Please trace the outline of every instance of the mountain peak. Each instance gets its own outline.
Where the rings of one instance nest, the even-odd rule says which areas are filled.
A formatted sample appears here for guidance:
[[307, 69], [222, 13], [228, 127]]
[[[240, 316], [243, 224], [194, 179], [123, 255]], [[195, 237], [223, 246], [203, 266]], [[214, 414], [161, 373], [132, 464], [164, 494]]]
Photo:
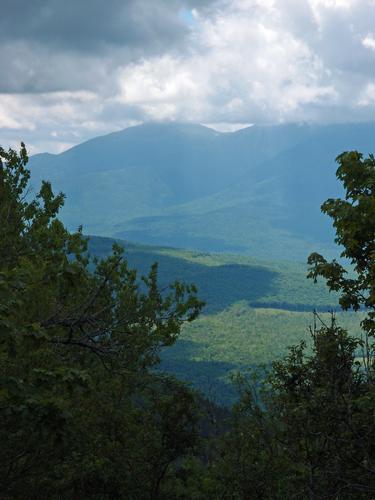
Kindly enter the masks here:
[[338, 185], [335, 175], [335, 157], [344, 150], [356, 149], [365, 153], [372, 152], [375, 136], [375, 124], [324, 125], [290, 124], [270, 126], [254, 126], [230, 133], [221, 133], [200, 124], [172, 122], [154, 122], [139, 125], [93, 139], [56, 156], [41, 155], [32, 157], [30, 163], [33, 183], [36, 189], [41, 179], [50, 180], [55, 190], [61, 190], [67, 195], [67, 201], [62, 213], [64, 222], [71, 228], [76, 228], [81, 223], [90, 234], [115, 235], [141, 242], [192, 248], [203, 250], [247, 252], [260, 256], [305, 259], [311, 250], [320, 250], [331, 234], [328, 220], [321, 215], [320, 206], [324, 199], [338, 195]]
[[137, 131], [157, 133], [174, 133], [193, 134], [197, 134], [216, 135], [214, 130], [206, 126], [200, 124], [188, 122], [172, 122], [154, 121], [150, 121], [152, 122], [147, 122], [124, 129], [119, 133], [126, 133], [130, 131]]

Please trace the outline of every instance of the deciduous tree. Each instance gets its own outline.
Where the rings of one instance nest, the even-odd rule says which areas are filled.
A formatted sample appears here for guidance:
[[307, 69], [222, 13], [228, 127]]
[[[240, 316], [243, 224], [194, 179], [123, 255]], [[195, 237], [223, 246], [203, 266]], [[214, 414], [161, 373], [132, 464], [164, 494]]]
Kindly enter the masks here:
[[[136, 271], [129, 268], [120, 247], [114, 244], [112, 256], [100, 261], [87, 256], [87, 242], [81, 231], [71, 234], [57, 217], [65, 199], [62, 193], [55, 195], [50, 184], [44, 181], [35, 196], [30, 189], [30, 173], [27, 168], [28, 156], [23, 144], [20, 151], [0, 149], [0, 469], [1, 498], [74, 498], [78, 495], [88, 498], [157, 498], [168, 471], [194, 444], [194, 424], [196, 417], [194, 398], [189, 391], [173, 380], [152, 373], [149, 368], [157, 363], [161, 347], [174, 344], [183, 322], [195, 319], [202, 305], [196, 295], [196, 287], [175, 282], [166, 291], [158, 287], [156, 263], [146, 277], [138, 277]], [[99, 477], [101, 485], [96, 494], [88, 483]], [[135, 494], [127, 497], [125, 491], [131, 485]], [[135, 471], [137, 459], [145, 464]]]

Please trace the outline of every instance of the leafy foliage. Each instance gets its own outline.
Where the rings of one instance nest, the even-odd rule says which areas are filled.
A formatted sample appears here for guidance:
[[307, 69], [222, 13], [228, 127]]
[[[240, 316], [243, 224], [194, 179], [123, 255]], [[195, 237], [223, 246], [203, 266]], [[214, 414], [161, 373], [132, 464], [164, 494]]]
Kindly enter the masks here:
[[353, 277], [349, 276], [343, 265], [335, 260], [328, 262], [321, 254], [314, 253], [309, 257], [310, 271], [309, 276], [316, 280], [320, 275], [325, 279], [330, 290], [334, 290], [340, 294], [339, 303], [344, 310], [352, 309], [357, 311], [363, 308], [368, 312], [367, 317], [361, 322], [365, 335], [363, 346], [365, 351], [365, 363], [367, 371], [372, 370], [373, 361], [375, 352], [373, 339], [375, 335], [375, 192], [375, 157], [371, 155], [365, 159], [361, 153], [353, 151], [341, 154], [337, 159], [339, 165], [337, 176], [342, 182], [346, 191], [344, 199], [329, 199], [322, 206], [322, 210], [332, 218], [336, 233], [336, 242], [343, 246], [341, 257], [348, 259], [355, 272]]
[[304, 342], [292, 348], [285, 359], [274, 364], [261, 391], [257, 385], [245, 379], [241, 380], [242, 394], [241, 401], [234, 410], [232, 428], [222, 439], [220, 446], [221, 452], [211, 471], [219, 483], [219, 489], [226, 492], [223, 498], [302, 498], [338, 498], [342, 499], [373, 498], [375, 489], [374, 462], [374, 435], [371, 410], [374, 400], [373, 386], [365, 379], [355, 358], [357, 342], [333, 322], [331, 324], [313, 331], [313, 350], [311, 355], [306, 355]]
[[55, 196], [49, 183], [44, 181], [34, 199], [28, 190], [29, 172], [26, 167], [28, 159], [24, 145], [19, 152], [0, 150], [0, 441], [0, 489], [3, 498], [54, 498], [83, 496], [87, 498], [123, 498], [126, 491], [132, 492], [128, 498], [157, 498], [169, 470], [195, 445], [197, 410], [194, 397], [185, 387], [169, 378], [152, 374], [149, 368], [157, 363], [160, 349], [174, 342], [184, 322], [195, 319], [203, 304], [196, 298], [196, 287], [176, 282], [162, 291], [158, 285], [156, 264], [139, 284], [136, 271], [129, 268], [118, 245], [114, 245], [113, 254], [105, 259], [91, 262], [86, 252], [87, 242], [80, 232], [70, 234], [57, 217], [64, 200], [62, 193]]

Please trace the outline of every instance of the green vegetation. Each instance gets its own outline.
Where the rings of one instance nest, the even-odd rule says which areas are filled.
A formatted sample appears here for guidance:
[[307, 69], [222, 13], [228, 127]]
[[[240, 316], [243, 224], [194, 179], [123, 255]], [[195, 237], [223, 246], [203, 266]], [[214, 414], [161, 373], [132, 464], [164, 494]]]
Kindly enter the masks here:
[[[288, 356], [275, 363], [260, 391], [255, 384], [242, 379], [242, 397], [233, 414], [232, 427], [222, 441], [218, 460], [212, 470], [219, 483], [222, 498], [302, 498], [369, 499], [375, 496], [374, 410], [375, 396], [374, 376], [375, 370], [374, 348], [375, 344], [375, 275], [374, 271], [375, 235], [375, 160], [372, 155], [365, 159], [357, 151], [340, 155], [337, 159], [339, 166], [337, 173], [345, 188], [345, 199], [328, 199], [321, 209], [333, 218], [337, 236], [336, 240], [343, 248], [341, 257], [348, 258], [356, 273], [349, 277], [343, 266], [336, 261], [329, 262], [316, 252], [309, 257], [310, 278], [324, 277], [329, 288], [340, 293], [340, 303], [344, 309], [358, 310], [363, 305], [368, 313], [361, 324], [365, 339], [360, 341], [338, 326], [335, 320], [320, 328], [314, 328], [312, 332], [313, 348], [311, 354], [307, 353], [304, 341], [290, 349]], [[362, 350], [362, 361], [357, 358], [358, 348]]]
[[375, 493], [374, 460], [374, 442], [373, 409], [375, 394], [372, 378], [365, 375], [356, 359], [355, 353], [359, 343], [333, 322], [313, 331], [313, 351], [307, 354], [303, 343], [292, 348], [286, 358], [274, 364], [264, 383], [243, 378], [238, 381], [242, 394], [239, 404], [233, 410], [230, 430], [219, 441], [217, 457], [210, 471], [215, 480], [211, 498], [232, 498], [240, 500], [250, 498], [281, 499], [292, 498], [372, 499]]
[[[236, 401], [239, 396], [231, 378], [238, 372], [244, 373], [261, 365], [268, 365], [286, 355], [290, 347], [304, 340], [310, 353], [312, 340], [309, 328], [313, 325], [314, 319], [313, 313], [291, 311], [268, 308], [250, 308], [244, 303], [237, 303], [227, 310], [213, 315], [204, 315], [183, 329], [181, 335], [176, 344], [162, 353], [162, 368], [177, 375], [181, 379], [191, 383], [218, 403], [227, 405]], [[338, 324], [349, 331], [354, 335], [361, 336], [360, 320], [364, 317], [362, 313], [338, 313], [336, 316]], [[324, 313], [319, 316], [327, 325], [330, 320], [330, 313]]]
[[[116, 240], [124, 246], [129, 264], [144, 274], [154, 262], [158, 262], [159, 280], [162, 286], [175, 278], [181, 281], [196, 284], [201, 298], [206, 302], [199, 319], [183, 328], [177, 343], [162, 353], [162, 368], [189, 382], [218, 402], [226, 404], [235, 400], [237, 396], [231, 382], [231, 374], [262, 364], [268, 364], [286, 354], [288, 347], [303, 339], [310, 343], [309, 327], [313, 321], [313, 310], [317, 309], [326, 321], [328, 310], [336, 310], [339, 324], [351, 331], [359, 334], [361, 314], [340, 312], [337, 294], [328, 291], [322, 282], [316, 284], [306, 279], [307, 269], [305, 265], [284, 261], [265, 261], [245, 256], [203, 253], [169, 248], [142, 246]], [[88, 250], [95, 255], [105, 257], [110, 253], [113, 242], [110, 238], [90, 237]]]
[[[5, 500], [51, 498], [170, 500], [324, 499], [372, 499], [375, 495], [374, 409], [375, 399], [375, 224], [375, 157], [364, 158], [357, 152], [341, 154], [337, 174], [346, 191], [345, 199], [328, 200], [321, 208], [333, 218], [342, 257], [349, 260], [350, 273], [337, 261], [330, 262], [317, 252], [309, 256], [309, 278], [323, 277], [345, 312], [337, 316], [315, 311], [309, 339], [305, 334], [309, 316], [303, 310], [315, 299], [295, 280], [301, 275], [299, 267], [281, 263], [263, 263], [245, 259], [185, 252], [164, 248], [131, 247], [129, 254], [143, 266], [156, 254], [165, 265], [163, 280], [173, 268], [183, 277], [196, 277], [213, 303], [201, 319], [196, 319], [202, 307], [195, 286], [175, 281], [166, 287], [159, 281], [156, 263], [143, 278], [128, 265], [117, 242], [109, 256], [91, 258], [89, 251], [106, 256], [109, 240], [92, 239], [90, 250], [80, 231], [71, 235], [57, 217], [65, 197], [53, 194], [51, 185], [45, 181], [34, 199], [28, 192], [27, 152], [22, 144], [20, 152], [0, 150], [0, 493]], [[200, 365], [201, 387], [210, 369], [230, 399], [223, 376], [239, 367], [248, 370], [235, 378], [240, 397], [231, 410], [224, 410], [191, 390], [186, 384], [157, 369], [160, 353], [176, 373], [182, 359], [185, 377]], [[282, 356], [288, 341], [294, 343], [283, 357], [270, 363], [270, 358]], [[287, 310], [293, 297], [298, 298], [296, 311]], [[242, 276], [254, 285], [237, 287]], [[228, 289], [221, 298], [213, 287]], [[327, 297], [317, 292], [323, 306]], [[285, 309], [270, 308], [277, 303]], [[182, 340], [176, 341], [183, 327]]]
[[0, 150], [0, 476], [0, 494], [3, 499], [78, 498], [161, 498], [172, 494], [176, 473], [197, 442], [198, 406], [196, 396], [173, 378], [152, 372], [161, 348], [174, 343], [183, 322], [194, 320], [201, 307], [194, 286], [186, 286], [176, 281], [165, 290], [159, 290], [156, 265], [141, 280], [143, 287], [139, 286], [136, 272], [128, 267], [119, 246], [114, 245], [112, 254], [107, 259], [90, 261], [86, 255], [87, 243], [80, 233], [70, 234], [56, 217], [64, 201], [62, 194], [55, 196], [49, 183], [44, 182], [35, 198], [28, 199], [29, 172], [26, 168], [28, 157], [23, 145], [20, 152]]
[[[311, 311], [315, 308], [326, 310], [338, 305], [337, 295], [328, 292], [322, 283], [315, 285], [306, 279], [306, 265], [295, 263], [279, 261], [265, 261], [245, 256], [193, 252], [169, 248], [150, 247], [131, 244], [120, 240], [115, 240], [123, 245], [126, 251], [127, 258], [131, 265], [143, 272], [154, 262], [158, 262], [160, 280], [167, 282], [173, 277], [188, 282], [194, 282], [199, 287], [201, 298], [207, 302], [204, 312], [208, 314], [221, 311], [240, 301], [246, 301], [249, 305], [257, 307], [271, 307], [292, 310]], [[113, 240], [105, 238], [91, 237], [89, 243], [89, 249], [92, 254], [104, 257], [110, 253]]]

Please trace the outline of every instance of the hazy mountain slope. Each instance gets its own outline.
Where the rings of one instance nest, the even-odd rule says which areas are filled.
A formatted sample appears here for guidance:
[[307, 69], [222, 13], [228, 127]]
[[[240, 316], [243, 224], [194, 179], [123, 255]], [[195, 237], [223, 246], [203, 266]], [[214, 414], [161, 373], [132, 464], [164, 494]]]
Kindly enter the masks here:
[[346, 150], [356, 149], [365, 153], [371, 152], [375, 144], [375, 124], [358, 124], [302, 128], [306, 133], [298, 143], [248, 172], [238, 181], [219, 193], [175, 208], [166, 215], [138, 218], [123, 225], [123, 229], [115, 234], [146, 243], [162, 241], [166, 244], [205, 250], [219, 250], [241, 252], [271, 258], [286, 258], [304, 260], [311, 251], [318, 250], [330, 255], [334, 250], [332, 246], [333, 236], [329, 219], [320, 213], [320, 206], [327, 198], [341, 195], [340, 186], [335, 177], [336, 165], [334, 161], [337, 155]]
[[196, 181], [197, 177], [187, 166], [193, 165], [197, 168], [202, 168], [201, 162], [207, 165], [206, 151], [216, 136], [212, 130], [198, 126], [163, 127], [150, 125], [144, 125], [97, 138], [77, 146], [59, 155], [49, 156], [49, 162], [44, 155], [41, 162], [38, 155], [32, 158], [30, 164], [35, 184], [43, 178], [49, 179], [55, 187], [65, 192], [69, 200], [69, 206], [64, 209], [63, 216], [69, 225], [77, 225], [79, 215], [81, 221], [89, 231], [107, 232], [114, 222], [152, 213], [158, 212], [165, 207], [210, 192], [203, 189], [203, 183]]
[[375, 124], [369, 124], [320, 126], [288, 125], [269, 127], [251, 127], [233, 133], [223, 134], [199, 125], [175, 124], [146, 124], [90, 140], [59, 155], [35, 155], [30, 162], [34, 186], [43, 178], [51, 180], [55, 189], [65, 192], [69, 201], [62, 213], [64, 220], [71, 229], [82, 223], [88, 232], [125, 238], [146, 243], [178, 246], [213, 251], [239, 252], [267, 258], [280, 258], [304, 260], [312, 250], [330, 251], [331, 232], [328, 220], [320, 215], [319, 206], [327, 197], [337, 195], [339, 187], [334, 175], [335, 170], [334, 157], [344, 149], [356, 149], [371, 152], [375, 143]]
[[260, 128], [254, 127], [232, 134], [221, 134], [201, 125], [178, 124], [146, 124], [90, 140], [58, 155], [35, 155], [30, 162], [34, 186], [42, 179], [49, 179], [55, 188], [64, 191], [70, 203], [62, 213], [68, 225], [74, 227], [81, 223], [91, 232], [111, 234], [113, 225], [140, 216], [147, 216], [161, 213], [164, 209], [209, 195], [226, 188], [262, 162], [272, 157], [286, 147], [297, 142], [304, 131], [297, 126]]

